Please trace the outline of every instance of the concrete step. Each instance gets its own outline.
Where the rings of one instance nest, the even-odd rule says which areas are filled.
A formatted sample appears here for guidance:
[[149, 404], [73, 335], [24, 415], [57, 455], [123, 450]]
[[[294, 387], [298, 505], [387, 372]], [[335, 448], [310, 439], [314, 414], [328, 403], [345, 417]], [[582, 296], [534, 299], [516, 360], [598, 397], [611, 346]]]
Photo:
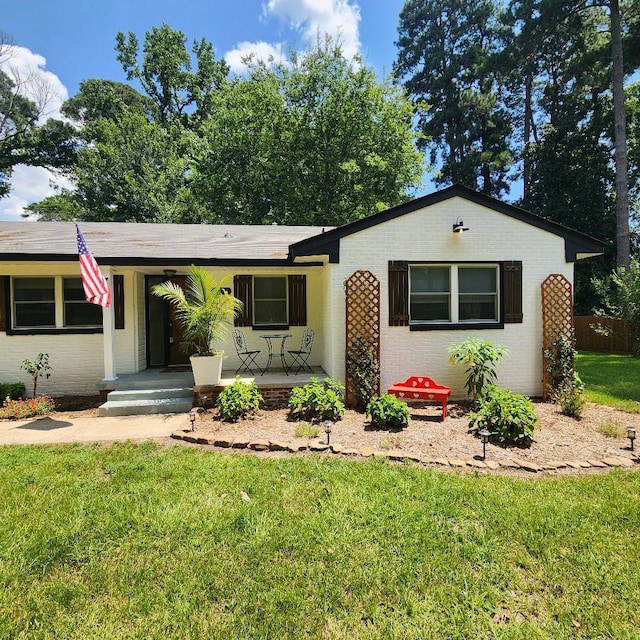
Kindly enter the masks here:
[[172, 388], [150, 389], [127, 389], [110, 391], [107, 396], [107, 400], [117, 402], [126, 401], [131, 402], [139, 400], [154, 400], [168, 398], [175, 398], [192, 399], [194, 390], [190, 387], [174, 387]]
[[193, 393], [192, 389], [175, 388], [175, 389], [135, 390], [124, 390], [110, 392], [107, 397], [107, 402], [101, 405], [98, 410], [98, 416], [111, 416], [142, 415], [168, 413], [180, 413], [187, 412], [192, 408], [193, 398]]

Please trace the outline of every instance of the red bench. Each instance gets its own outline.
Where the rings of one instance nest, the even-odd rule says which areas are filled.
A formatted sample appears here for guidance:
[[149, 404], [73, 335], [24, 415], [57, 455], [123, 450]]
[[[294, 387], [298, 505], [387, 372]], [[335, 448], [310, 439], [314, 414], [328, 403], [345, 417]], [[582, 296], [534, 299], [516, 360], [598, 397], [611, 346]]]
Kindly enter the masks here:
[[413, 376], [401, 383], [397, 383], [388, 389], [387, 393], [395, 396], [405, 401], [434, 401], [441, 402], [442, 406], [442, 421], [447, 417], [447, 402], [451, 392], [450, 388], [445, 386], [439, 385], [429, 378], [425, 376]]

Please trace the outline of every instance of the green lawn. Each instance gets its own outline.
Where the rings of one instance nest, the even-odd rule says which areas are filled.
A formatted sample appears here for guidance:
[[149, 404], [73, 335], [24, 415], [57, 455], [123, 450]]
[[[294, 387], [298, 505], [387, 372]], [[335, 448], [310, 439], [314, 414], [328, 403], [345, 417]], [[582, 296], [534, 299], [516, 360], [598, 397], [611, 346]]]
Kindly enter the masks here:
[[614, 407], [629, 412], [640, 413], [640, 358], [624, 355], [594, 353], [587, 352], [578, 354], [576, 361], [576, 370], [585, 385], [584, 397], [587, 401]]
[[321, 457], [269, 459], [176, 446], [165, 449], [149, 443], [143, 445], [0, 447], [0, 639], [95, 638], [353, 639], [378, 638], [480, 639], [595, 638], [636, 639], [640, 637], [640, 474], [624, 471], [536, 480], [448, 473], [377, 461], [361, 462]]

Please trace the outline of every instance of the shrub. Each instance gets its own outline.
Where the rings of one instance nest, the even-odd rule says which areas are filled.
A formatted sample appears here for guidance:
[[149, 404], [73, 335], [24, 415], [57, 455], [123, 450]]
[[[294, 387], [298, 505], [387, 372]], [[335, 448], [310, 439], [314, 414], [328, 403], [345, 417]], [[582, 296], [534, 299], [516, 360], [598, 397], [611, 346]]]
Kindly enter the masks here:
[[0, 419], [7, 420], [28, 418], [38, 415], [42, 416], [47, 415], [55, 409], [55, 404], [51, 397], [44, 396], [34, 398], [25, 400], [21, 399], [14, 400], [8, 399], [5, 404], [0, 410]]
[[387, 427], [404, 428], [409, 424], [410, 415], [407, 403], [392, 395], [385, 394], [380, 397], [371, 398], [367, 406], [366, 412], [367, 416], [371, 416], [371, 424], [376, 427]]
[[288, 408], [293, 417], [316, 421], [329, 420], [336, 421], [340, 419], [344, 413], [345, 408], [344, 401], [344, 388], [341, 383], [330, 378], [326, 378], [322, 383], [315, 377], [305, 386], [292, 389], [289, 399]]
[[49, 378], [51, 374], [48, 372], [52, 369], [49, 363], [49, 354], [40, 352], [34, 361], [25, 360], [20, 364], [20, 368], [24, 370], [32, 377], [33, 383], [33, 392], [32, 397], [36, 399], [36, 394], [38, 379], [43, 376]]
[[621, 438], [626, 435], [625, 431], [623, 427], [617, 423], [613, 421], [606, 421], [597, 425], [597, 430], [604, 435], [613, 438]]
[[472, 397], [473, 405], [476, 406], [483, 395], [487, 386], [496, 382], [497, 378], [495, 366], [504, 356], [510, 354], [505, 346], [495, 345], [489, 341], [471, 337], [460, 343], [455, 343], [449, 346], [450, 360], [451, 364], [462, 364], [467, 365], [465, 372], [467, 376], [465, 386], [468, 394]]
[[263, 400], [255, 381], [244, 383], [237, 376], [235, 382], [224, 389], [219, 395], [216, 401], [216, 405], [223, 420], [230, 422], [236, 422], [241, 416], [244, 420], [248, 414], [253, 414], [259, 409], [259, 405]]
[[364, 411], [378, 388], [380, 372], [380, 366], [373, 348], [372, 342], [357, 334], [350, 342], [346, 354], [346, 372], [353, 385], [356, 401], [356, 408]]
[[0, 407], [8, 397], [13, 400], [17, 400], [24, 397], [26, 393], [26, 389], [24, 383], [20, 382], [14, 383], [0, 383]]
[[533, 438], [534, 429], [538, 422], [533, 403], [527, 398], [521, 395], [512, 393], [508, 390], [499, 388], [494, 385], [489, 385], [480, 401], [478, 410], [470, 414], [470, 427], [486, 428], [502, 442], [512, 443], [522, 446], [529, 446]]

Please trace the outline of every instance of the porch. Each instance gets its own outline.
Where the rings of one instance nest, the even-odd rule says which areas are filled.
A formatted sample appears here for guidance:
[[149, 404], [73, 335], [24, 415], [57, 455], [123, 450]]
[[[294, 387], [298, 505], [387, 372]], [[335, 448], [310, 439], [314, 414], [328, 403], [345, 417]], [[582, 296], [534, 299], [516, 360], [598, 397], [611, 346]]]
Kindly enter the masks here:
[[[194, 406], [209, 408], [215, 404], [215, 400], [222, 389], [235, 381], [236, 375], [234, 370], [223, 370], [220, 385], [208, 387], [195, 387], [192, 373], [190, 367], [167, 367], [165, 368], [149, 368], [137, 373], [120, 375], [115, 381], [103, 381], [98, 384], [103, 403], [99, 409], [99, 416], [118, 415], [131, 415], [155, 413], [179, 413], [188, 411]], [[312, 376], [322, 380], [328, 376], [321, 367], [312, 367], [312, 372], [303, 372], [287, 375], [283, 369], [272, 368], [263, 375], [252, 376], [246, 373], [239, 375], [240, 380], [247, 382], [255, 381], [267, 406], [281, 406], [285, 404], [292, 389], [310, 383]]]

